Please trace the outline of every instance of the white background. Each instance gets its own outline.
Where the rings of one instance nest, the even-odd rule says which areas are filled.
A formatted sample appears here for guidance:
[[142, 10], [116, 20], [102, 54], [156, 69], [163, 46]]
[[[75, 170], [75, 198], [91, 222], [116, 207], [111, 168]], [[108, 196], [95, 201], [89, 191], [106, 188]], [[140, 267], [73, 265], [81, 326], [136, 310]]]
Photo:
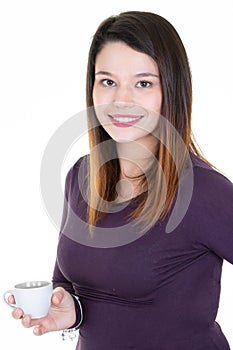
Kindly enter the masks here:
[[[40, 188], [40, 167], [42, 155], [51, 136], [64, 121], [85, 108], [85, 79], [87, 56], [91, 38], [100, 22], [108, 16], [127, 10], [143, 10], [155, 12], [167, 18], [177, 29], [186, 47], [192, 69], [194, 93], [193, 116], [193, 127], [194, 133], [206, 157], [233, 180], [233, 167], [232, 160], [233, 140], [231, 127], [233, 100], [232, 36], [233, 28], [231, 2], [227, 0], [217, 1], [154, 0], [134, 1], [119, 0], [115, 2], [58, 0], [8, 0], [0, 2], [0, 44], [1, 50], [0, 61], [0, 148], [1, 156], [0, 187], [1, 223], [0, 262], [1, 276], [0, 293], [19, 282], [30, 279], [51, 279], [56, 253], [58, 231], [46, 213], [41, 199]], [[36, 349], [75, 349], [75, 344], [71, 342], [61, 342], [60, 333], [48, 334], [38, 338], [32, 334], [32, 330], [21, 327], [20, 322], [12, 319], [9, 308], [1, 301], [0, 306], [1, 339], [6, 344], [5, 349]], [[233, 347], [233, 267], [228, 263], [224, 262], [221, 297], [218, 320], [232, 347]], [[74, 161], [88, 151], [86, 138], [82, 142], [75, 145], [64, 161], [63, 176]]]

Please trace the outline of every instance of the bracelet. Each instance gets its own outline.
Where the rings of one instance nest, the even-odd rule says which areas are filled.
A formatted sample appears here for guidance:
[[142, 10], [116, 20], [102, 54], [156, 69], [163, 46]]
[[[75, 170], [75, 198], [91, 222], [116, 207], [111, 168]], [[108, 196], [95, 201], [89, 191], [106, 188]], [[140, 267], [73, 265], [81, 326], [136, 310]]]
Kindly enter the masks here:
[[83, 320], [83, 312], [81, 303], [77, 295], [72, 295], [76, 300], [78, 303], [80, 311], [80, 322], [76, 326], [72, 328], [68, 328], [63, 330], [61, 335], [63, 342], [67, 338], [73, 341], [76, 337], [77, 336], [75, 332], [78, 330]]

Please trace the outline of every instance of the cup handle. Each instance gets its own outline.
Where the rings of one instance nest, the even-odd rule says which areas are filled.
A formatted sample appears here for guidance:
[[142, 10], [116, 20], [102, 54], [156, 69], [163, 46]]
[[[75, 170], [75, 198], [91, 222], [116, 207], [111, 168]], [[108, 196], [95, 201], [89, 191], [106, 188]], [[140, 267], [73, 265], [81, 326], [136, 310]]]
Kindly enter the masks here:
[[9, 303], [7, 299], [7, 296], [14, 295], [13, 293], [15, 292], [12, 290], [8, 290], [4, 293], [3, 298], [4, 300], [7, 305], [13, 308], [17, 308], [17, 305], [15, 304]]

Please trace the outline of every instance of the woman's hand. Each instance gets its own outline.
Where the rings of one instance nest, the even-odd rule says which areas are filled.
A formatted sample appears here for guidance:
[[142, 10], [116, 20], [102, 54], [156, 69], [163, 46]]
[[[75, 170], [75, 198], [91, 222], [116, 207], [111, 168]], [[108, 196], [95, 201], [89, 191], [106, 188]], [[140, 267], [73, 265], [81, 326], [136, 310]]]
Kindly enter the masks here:
[[[51, 306], [48, 313], [45, 317], [37, 319], [33, 319], [28, 315], [24, 315], [23, 310], [19, 308], [17, 308], [12, 312], [12, 316], [16, 319], [22, 319], [23, 326], [27, 328], [34, 327], [34, 331], [33, 331], [35, 335], [41, 335], [48, 332], [62, 330], [71, 327], [75, 323], [76, 317], [75, 306], [73, 298], [71, 294], [61, 287], [54, 288], [53, 294], [51, 300]], [[14, 303], [14, 297], [10, 295], [9, 300], [10, 303]]]

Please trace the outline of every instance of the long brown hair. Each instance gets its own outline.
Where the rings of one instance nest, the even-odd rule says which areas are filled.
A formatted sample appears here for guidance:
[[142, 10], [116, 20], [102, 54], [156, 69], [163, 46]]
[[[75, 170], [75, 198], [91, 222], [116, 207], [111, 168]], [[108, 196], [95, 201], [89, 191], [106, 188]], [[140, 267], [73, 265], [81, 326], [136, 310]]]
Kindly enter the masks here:
[[[164, 18], [154, 13], [137, 11], [129, 11], [108, 18], [101, 23], [93, 37], [89, 53], [87, 72], [87, 80], [86, 93], [88, 112], [88, 117], [90, 152], [89, 165], [88, 223], [92, 229], [105, 214], [108, 209], [108, 204], [117, 198], [116, 185], [120, 178], [120, 168], [115, 143], [101, 125], [98, 125], [96, 116], [93, 107], [93, 88], [95, 76], [95, 63], [97, 55], [107, 42], [120, 41], [125, 43], [132, 48], [140, 52], [145, 53], [154, 59], [158, 66], [163, 97], [162, 101], [161, 114], [168, 123], [163, 123], [160, 127], [159, 145], [156, 155], [159, 166], [153, 165], [141, 179], [142, 186], [146, 182], [147, 191], [141, 196], [137, 206], [128, 219], [143, 223], [145, 232], [158, 221], [166, 216], [176, 195], [180, 170], [183, 166], [187, 155], [191, 152], [203, 159], [202, 155], [195, 144], [191, 129], [192, 95], [192, 85], [190, 68], [186, 52], [182, 42], [175, 28]], [[185, 146], [181, 151], [179, 137]], [[105, 141], [111, 142], [111, 147], [106, 147]], [[173, 155], [169, 152], [173, 149]], [[170, 124], [173, 128], [167, 127]], [[95, 150], [98, 145], [98, 151]]]

